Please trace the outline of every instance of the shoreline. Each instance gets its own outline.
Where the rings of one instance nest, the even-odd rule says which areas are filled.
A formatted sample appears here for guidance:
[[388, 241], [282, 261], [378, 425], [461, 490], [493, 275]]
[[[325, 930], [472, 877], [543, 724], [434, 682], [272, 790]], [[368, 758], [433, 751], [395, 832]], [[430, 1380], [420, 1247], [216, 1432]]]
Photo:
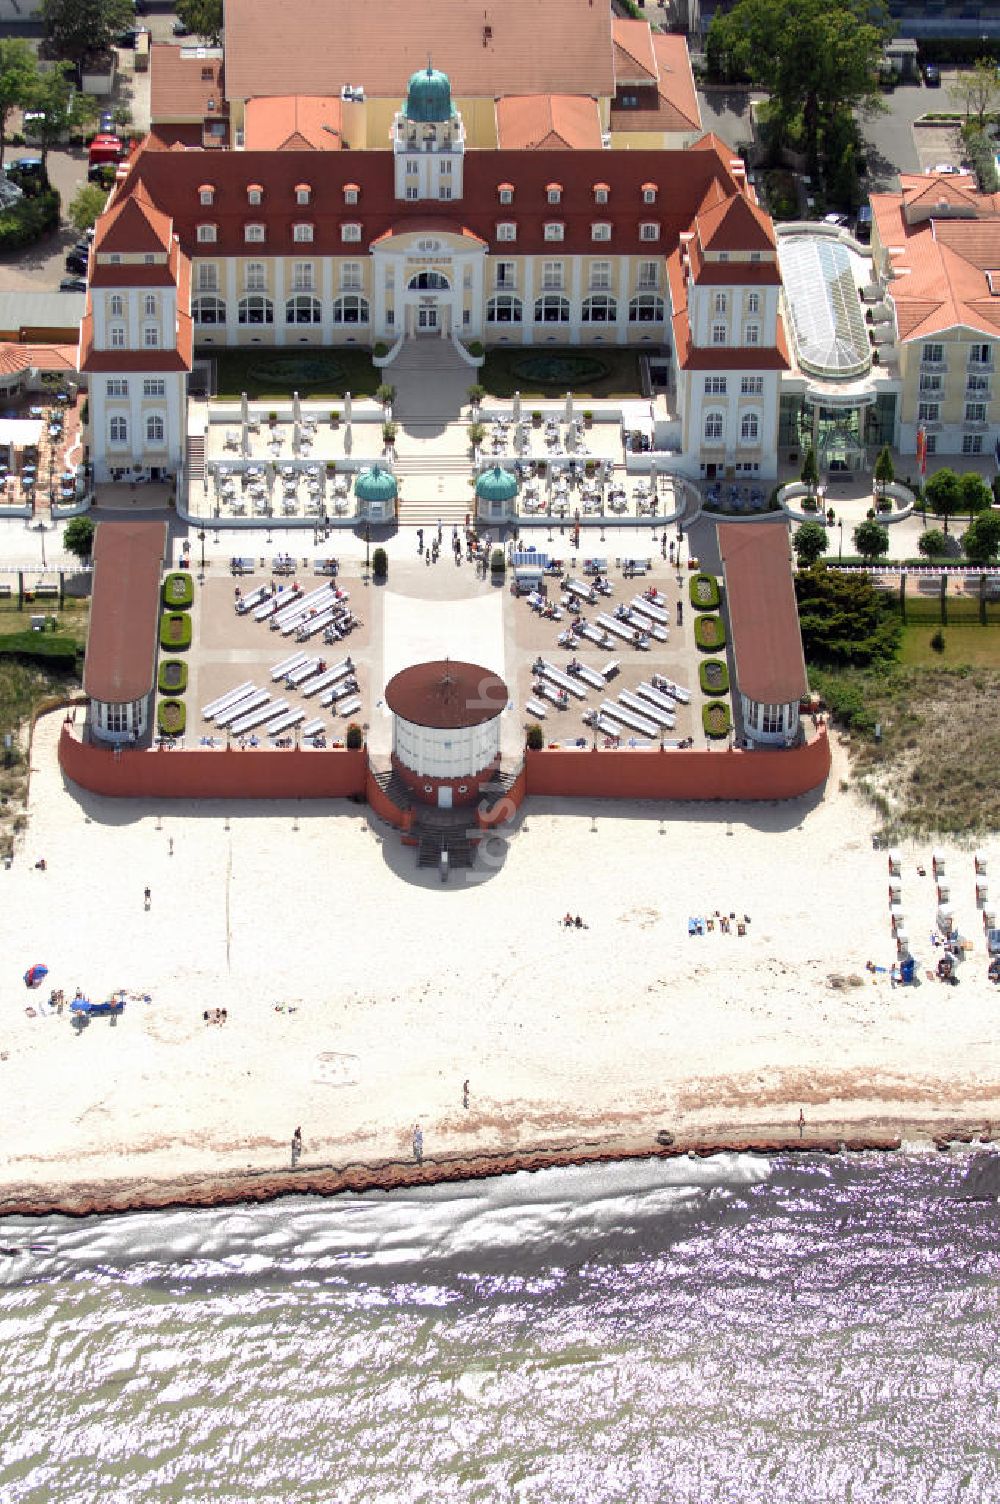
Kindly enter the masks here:
[[924, 1119], [903, 1119], [881, 1128], [861, 1122], [855, 1125], [815, 1123], [787, 1136], [754, 1130], [676, 1135], [671, 1143], [637, 1142], [615, 1147], [584, 1143], [559, 1147], [538, 1146], [517, 1151], [456, 1152], [416, 1162], [392, 1159], [364, 1164], [301, 1164], [295, 1168], [225, 1171], [160, 1180], [86, 1181], [51, 1192], [27, 1184], [0, 1189], [0, 1219], [16, 1216], [34, 1218], [59, 1215], [74, 1218], [155, 1210], [200, 1209], [263, 1204], [294, 1196], [334, 1197], [345, 1193], [384, 1192], [485, 1179], [547, 1169], [618, 1163], [638, 1159], [710, 1158], [722, 1154], [754, 1154], [770, 1158], [784, 1154], [839, 1155], [906, 1152], [919, 1148], [942, 1153], [975, 1145], [985, 1150], [997, 1141], [990, 1124], [957, 1121], [945, 1127]]

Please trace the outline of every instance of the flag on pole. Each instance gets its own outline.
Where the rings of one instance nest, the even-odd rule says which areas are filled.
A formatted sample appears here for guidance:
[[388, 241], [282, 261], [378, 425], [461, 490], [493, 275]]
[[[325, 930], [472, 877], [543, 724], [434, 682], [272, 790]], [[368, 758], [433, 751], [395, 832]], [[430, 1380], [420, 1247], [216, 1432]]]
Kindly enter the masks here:
[[918, 429], [916, 439], [916, 453], [921, 475], [926, 475], [927, 447], [926, 430], [922, 425]]

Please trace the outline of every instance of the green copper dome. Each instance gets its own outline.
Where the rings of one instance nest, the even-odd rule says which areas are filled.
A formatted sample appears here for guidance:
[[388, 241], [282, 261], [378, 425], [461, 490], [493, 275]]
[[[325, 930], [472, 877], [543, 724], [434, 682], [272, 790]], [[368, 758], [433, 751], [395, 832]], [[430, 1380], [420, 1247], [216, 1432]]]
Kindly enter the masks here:
[[414, 73], [410, 78], [404, 112], [407, 119], [417, 123], [438, 123], [450, 120], [453, 112], [449, 79], [446, 74], [434, 69], [429, 63], [427, 68]]
[[476, 483], [476, 495], [481, 499], [492, 502], [507, 502], [518, 494], [518, 482], [515, 475], [499, 466], [495, 466], [480, 475]]
[[370, 468], [364, 469], [358, 473], [355, 483], [355, 494], [361, 501], [374, 502], [394, 501], [397, 497], [397, 483], [392, 473], [376, 464]]

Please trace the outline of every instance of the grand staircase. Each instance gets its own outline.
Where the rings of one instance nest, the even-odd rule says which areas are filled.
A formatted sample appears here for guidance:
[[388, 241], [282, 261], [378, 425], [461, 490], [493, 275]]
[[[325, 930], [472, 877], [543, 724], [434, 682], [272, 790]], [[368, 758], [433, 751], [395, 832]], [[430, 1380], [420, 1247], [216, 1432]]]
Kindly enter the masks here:
[[412, 828], [412, 834], [418, 841], [417, 865], [424, 868], [439, 867], [442, 853], [447, 851], [449, 869], [470, 868], [474, 865], [477, 841], [470, 837], [476, 829], [475, 815], [472, 811], [428, 809], [420, 812]]
[[461, 421], [468, 402], [467, 389], [476, 382], [477, 371], [462, 360], [450, 341], [433, 337], [408, 340], [384, 376], [397, 388], [393, 414], [400, 426], [394, 470], [402, 482], [398, 516], [401, 524], [435, 529], [439, 518], [443, 527], [463, 526], [466, 515], [474, 512], [472, 491], [467, 482], [473, 472], [463, 429], [453, 427]]
[[193, 481], [203, 482], [205, 475], [205, 443], [204, 434], [188, 435], [186, 450], [186, 472], [189, 484]]

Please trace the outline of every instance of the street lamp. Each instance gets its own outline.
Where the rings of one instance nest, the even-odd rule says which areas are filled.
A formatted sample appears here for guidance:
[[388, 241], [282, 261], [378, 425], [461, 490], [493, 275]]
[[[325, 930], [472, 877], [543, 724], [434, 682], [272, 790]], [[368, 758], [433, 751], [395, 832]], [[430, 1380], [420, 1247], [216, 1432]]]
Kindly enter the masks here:
[[839, 523], [839, 539], [838, 562], [842, 562], [843, 534], [843, 522], [842, 519]]
[[366, 572], [370, 567], [370, 523], [366, 522], [365, 527], [365, 533], [366, 553], [365, 564]]
[[205, 569], [205, 548], [206, 534], [203, 528], [197, 535], [201, 548], [201, 554], [200, 569], [203, 576]]

